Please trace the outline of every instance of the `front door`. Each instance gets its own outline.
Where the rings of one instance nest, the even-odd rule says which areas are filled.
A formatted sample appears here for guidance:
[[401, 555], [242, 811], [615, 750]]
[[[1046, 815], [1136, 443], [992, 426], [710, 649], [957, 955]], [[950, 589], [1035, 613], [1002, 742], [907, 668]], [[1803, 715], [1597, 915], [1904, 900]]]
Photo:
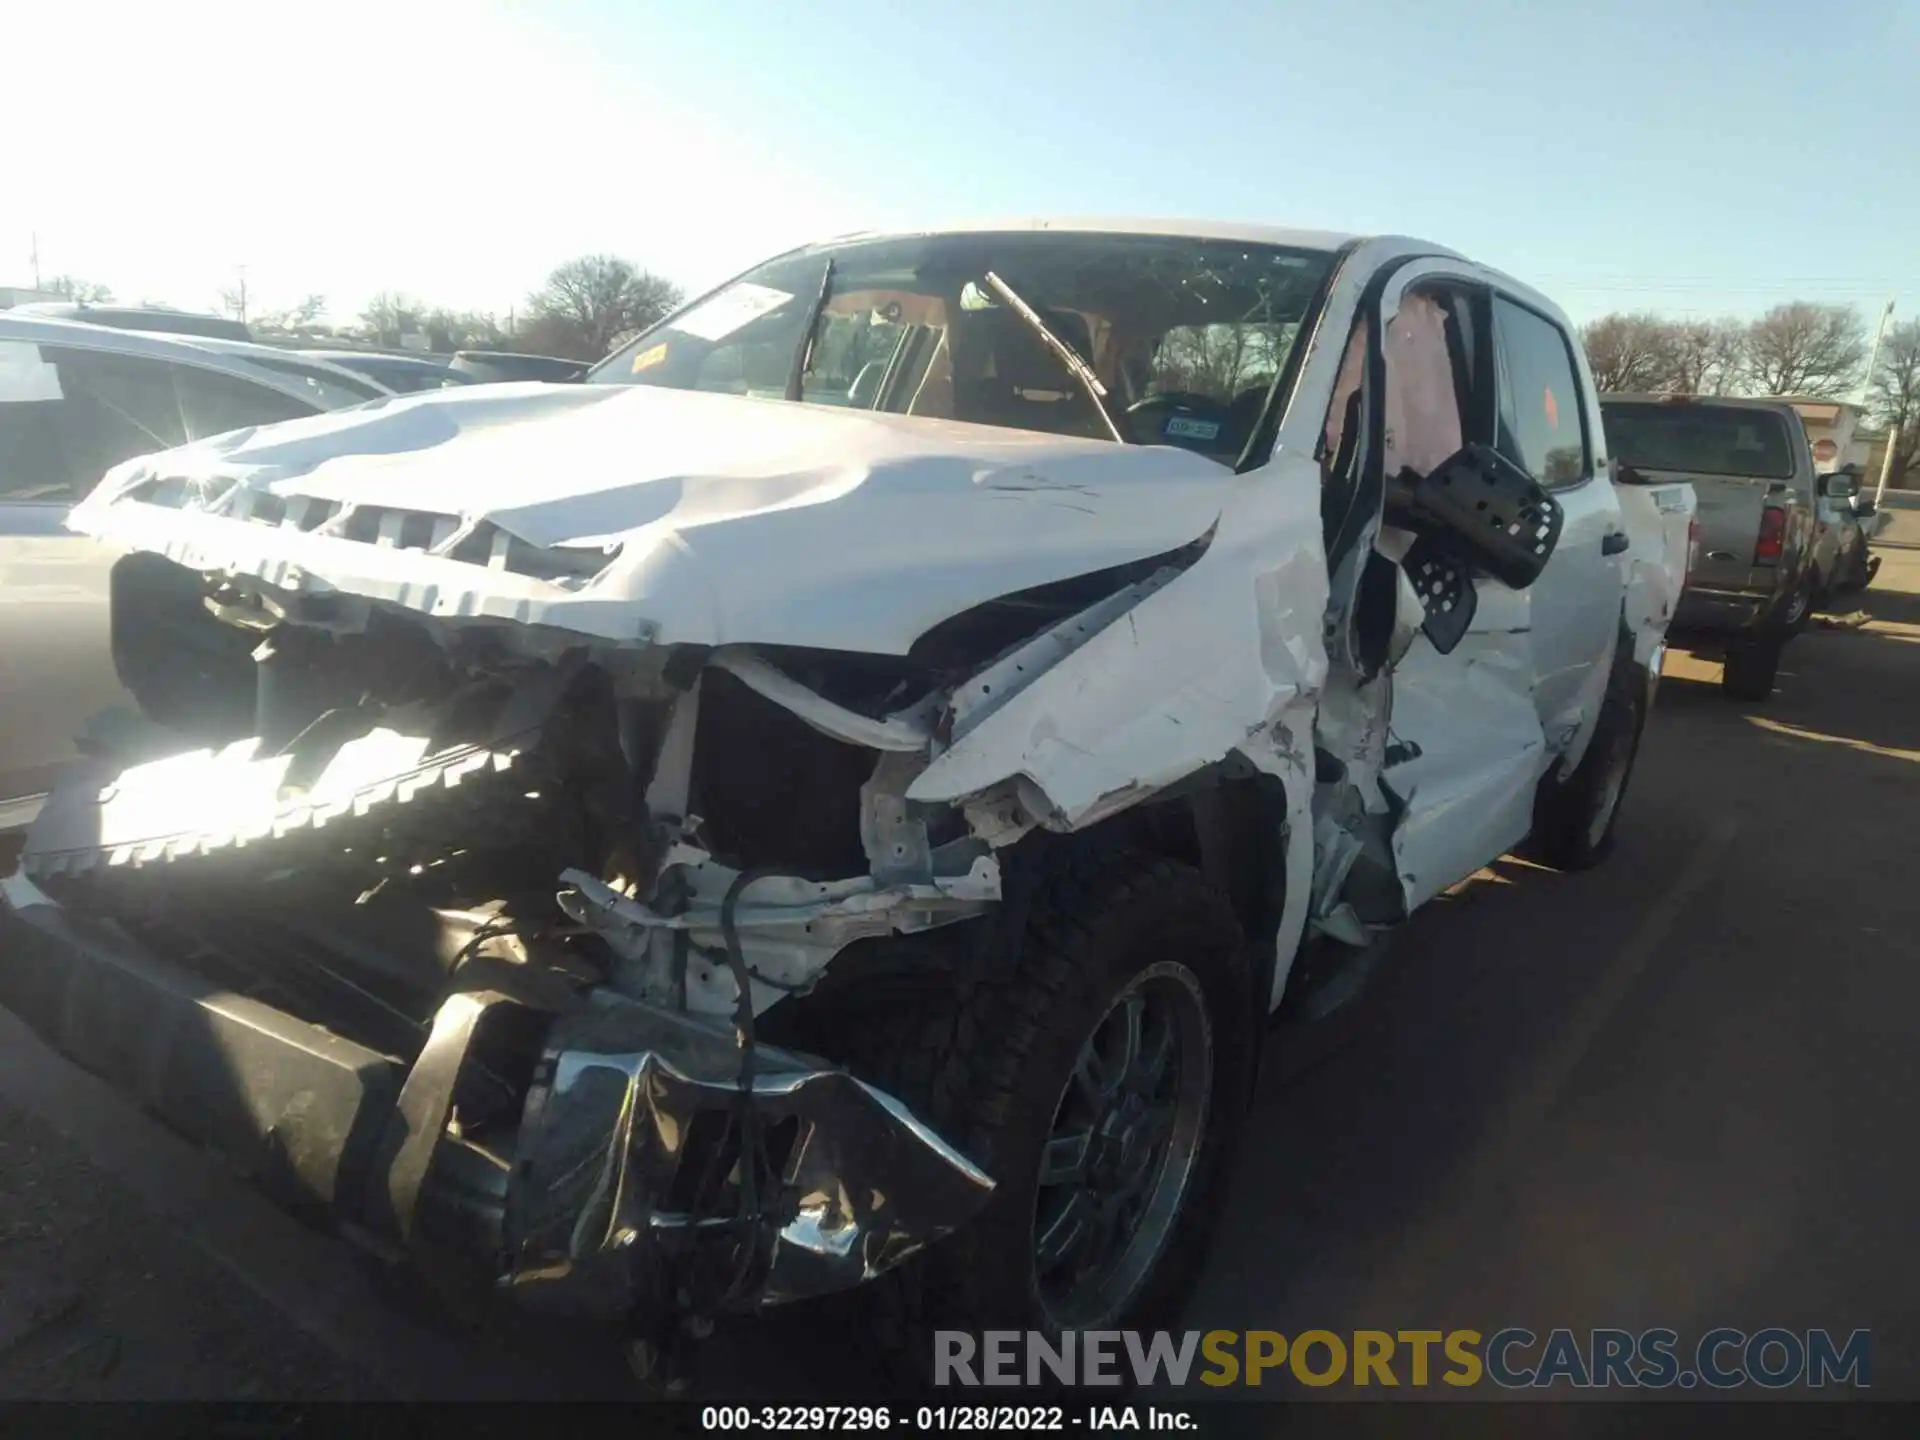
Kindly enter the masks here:
[[[1422, 634], [1393, 669], [1383, 781], [1403, 808], [1392, 842], [1404, 902], [1410, 910], [1521, 842], [1531, 827], [1534, 799], [1541, 776], [1589, 731], [1602, 695], [1619, 621], [1625, 533], [1611, 483], [1596, 471], [1598, 420], [1569, 338], [1557, 322], [1525, 306], [1469, 267], [1443, 262], [1408, 275], [1384, 295], [1384, 473], [1426, 472], [1470, 440], [1493, 445], [1552, 490], [1566, 514], [1557, 548], [1539, 579], [1522, 591], [1485, 576], [1475, 577], [1476, 611], [1469, 631], [1444, 655]], [[1374, 548], [1397, 560], [1413, 537], [1385, 526]]]

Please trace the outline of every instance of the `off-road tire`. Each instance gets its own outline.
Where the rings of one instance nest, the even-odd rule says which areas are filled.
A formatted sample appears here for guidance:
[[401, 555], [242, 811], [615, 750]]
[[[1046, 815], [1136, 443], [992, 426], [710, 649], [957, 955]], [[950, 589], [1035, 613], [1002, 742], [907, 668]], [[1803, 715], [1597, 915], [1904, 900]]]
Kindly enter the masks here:
[[1727, 649], [1721, 685], [1723, 694], [1729, 699], [1745, 702], [1764, 702], [1772, 695], [1785, 642], [1785, 637], [1768, 635]]
[[1779, 628], [1787, 636], [1799, 634], [1809, 623], [1816, 609], [1822, 603], [1823, 587], [1819, 575], [1812, 572], [1790, 599], [1779, 622]]
[[1539, 794], [1529, 849], [1544, 863], [1560, 870], [1584, 870], [1599, 864], [1612, 851], [1619, 814], [1628, 790], [1647, 713], [1649, 692], [1647, 670], [1635, 663], [1624, 639], [1611, 669], [1597, 724], [1579, 764], [1564, 780], [1548, 782]]
[[1245, 937], [1229, 900], [1193, 868], [1148, 853], [1117, 848], [1062, 857], [1032, 897], [1016, 955], [964, 989], [951, 1017], [932, 1016], [901, 1032], [874, 1074], [997, 1181], [983, 1213], [885, 1282], [874, 1297], [881, 1340], [893, 1354], [893, 1375], [908, 1382], [928, 1379], [935, 1331], [1004, 1329], [1058, 1332], [1040, 1299], [1031, 1253], [1040, 1157], [1060, 1095], [1082, 1046], [1115, 997], [1155, 962], [1177, 959], [1197, 977], [1211, 1029], [1212, 1081], [1208, 1115], [1180, 1208], [1155, 1264], [1103, 1328], [1156, 1329], [1170, 1325], [1198, 1277], [1251, 1094], [1256, 1025]]

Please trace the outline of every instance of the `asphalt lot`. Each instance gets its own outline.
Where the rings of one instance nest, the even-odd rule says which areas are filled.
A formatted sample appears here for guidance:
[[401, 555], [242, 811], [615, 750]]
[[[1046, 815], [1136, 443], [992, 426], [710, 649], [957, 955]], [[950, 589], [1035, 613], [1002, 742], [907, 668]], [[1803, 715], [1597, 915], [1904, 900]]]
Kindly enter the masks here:
[[[1265, 1091], [1193, 1323], [1239, 1329], [1674, 1327], [1873, 1329], [1875, 1398], [1920, 1398], [1920, 1258], [1910, 1240], [1920, 1126], [1920, 901], [1912, 820], [1920, 789], [1920, 510], [1902, 510], [1876, 542], [1886, 562], [1858, 617], [1825, 619], [1789, 648], [1777, 694], [1765, 708], [1723, 701], [1714, 665], [1676, 656], [1646, 737], [1612, 861], [1577, 877], [1504, 861], [1415, 918], [1377, 989], [1312, 1056], [1289, 1055]], [[604, 1397], [628, 1392], [610, 1346], [522, 1327], [474, 1332], [386, 1307], [337, 1243], [303, 1230], [0, 1016], [0, 1398]], [[868, 1369], [854, 1337], [798, 1317], [720, 1336], [701, 1364], [709, 1396], [830, 1395]]]

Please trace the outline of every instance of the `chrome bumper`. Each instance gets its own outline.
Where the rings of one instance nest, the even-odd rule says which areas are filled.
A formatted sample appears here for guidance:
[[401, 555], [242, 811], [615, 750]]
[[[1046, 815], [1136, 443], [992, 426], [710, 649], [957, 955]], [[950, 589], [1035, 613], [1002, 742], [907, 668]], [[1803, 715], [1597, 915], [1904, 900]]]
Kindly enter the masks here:
[[[594, 990], [547, 1024], [539, 1062], [509, 1154], [486, 1154], [464, 1143], [453, 1120], [453, 1092], [489, 1014], [518, 1004], [494, 993], [451, 995], [411, 1064], [219, 987], [149, 947], [110, 919], [66, 909], [19, 872], [0, 880], [0, 1001], [68, 1057], [114, 1084], [171, 1127], [223, 1154], [283, 1206], [407, 1251], [423, 1243], [482, 1269], [519, 1299], [544, 1310], [614, 1320], [685, 1306], [690, 1291], [704, 1308], [747, 1308], [843, 1290], [876, 1276], [969, 1220], [987, 1200], [993, 1181], [892, 1097], [830, 1064], [765, 1045], [753, 1047], [750, 1083], [731, 1027]], [[685, 1279], [690, 1274], [726, 1276], [723, 1290], [706, 1295]]]

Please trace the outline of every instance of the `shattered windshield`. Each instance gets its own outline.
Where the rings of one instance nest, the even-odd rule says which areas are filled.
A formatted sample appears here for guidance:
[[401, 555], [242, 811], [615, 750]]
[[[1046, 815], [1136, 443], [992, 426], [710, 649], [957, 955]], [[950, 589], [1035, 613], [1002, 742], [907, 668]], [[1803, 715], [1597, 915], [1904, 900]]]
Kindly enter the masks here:
[[988, 232], [913, 236], [813, 247], [772, 260], [682, 311], [612, 355], [588, 377], [589, 383], [656, 385], [958, 420], [1060, 435], [1183, 446], [1231, 463], [1239, 457], [1303, 327], [1333, 258], [1331, 252], [1189, 237], [1063, 232]]

